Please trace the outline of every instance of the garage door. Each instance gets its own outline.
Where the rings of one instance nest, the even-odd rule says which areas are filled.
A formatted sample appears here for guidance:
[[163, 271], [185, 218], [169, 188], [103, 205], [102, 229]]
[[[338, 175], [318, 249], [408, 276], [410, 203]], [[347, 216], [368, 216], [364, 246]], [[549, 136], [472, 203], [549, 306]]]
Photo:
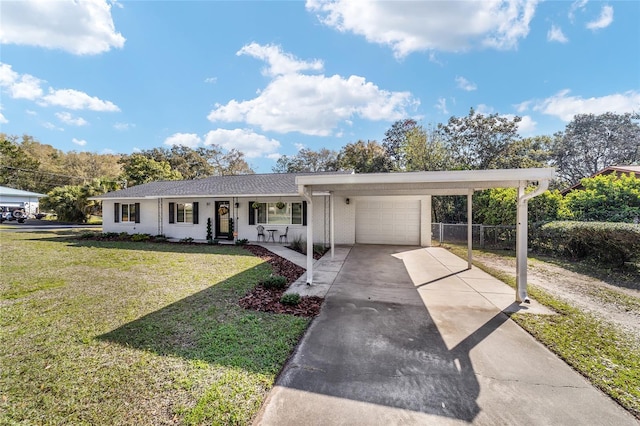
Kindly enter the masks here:
[[356, 207], [356, 242], [363, 244], [387, 244], [410, 245], [420, 245], [420, 201], [399, 201], [358, 199]]

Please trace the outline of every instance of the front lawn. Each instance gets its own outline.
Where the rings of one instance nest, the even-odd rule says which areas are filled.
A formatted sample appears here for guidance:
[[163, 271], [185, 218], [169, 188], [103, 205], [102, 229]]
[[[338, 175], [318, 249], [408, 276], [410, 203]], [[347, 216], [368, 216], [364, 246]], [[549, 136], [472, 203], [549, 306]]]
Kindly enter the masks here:
[[67, 234], [45, 232], [1, 232], [0, 240], [0, 424], [246, 424], [251, 422], [286, 359], [307, 326], [308, 319], [244, 310], [237, 305], [238, 300], [261, 279], [269, 275], [270, 266], [241, 248], [230, 246], [184, 245], [76, 240]]

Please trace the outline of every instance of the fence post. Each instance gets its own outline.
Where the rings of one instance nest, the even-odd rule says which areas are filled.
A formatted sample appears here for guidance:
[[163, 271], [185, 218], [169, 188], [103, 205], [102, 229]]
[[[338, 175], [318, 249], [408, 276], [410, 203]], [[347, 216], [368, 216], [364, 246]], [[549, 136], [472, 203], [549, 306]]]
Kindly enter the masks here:
[[484, 225], [482, 224], [480, 224], [480, 238], [479, 236], [480, 242], [480, 248], [483, 248], [483, 250], [485, 246], [484, 243]]
[[443, 224], [441, 221], [439, 224], [439, 243], [442, 244], [443, 242]]

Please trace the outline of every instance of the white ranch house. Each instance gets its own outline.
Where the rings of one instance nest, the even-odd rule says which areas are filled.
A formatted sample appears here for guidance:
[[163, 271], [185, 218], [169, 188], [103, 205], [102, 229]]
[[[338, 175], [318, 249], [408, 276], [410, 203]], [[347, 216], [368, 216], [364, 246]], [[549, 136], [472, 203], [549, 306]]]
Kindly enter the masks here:
[[[204, 242], [207, 234], [207, 219], [211, 219], [213, 238], [226, 239], [229, 235], [229, 225], [232, 218], [236, 238], [257, 241], [257, 225], [273, 231], [275, 243], [288, 227], [288, 239], [301, 238], [307, 241], [309, 254], [313, 243], [326, 245], [381, 244], [431, 246], [431, 197], [439, 195], [466, 195], [471, 199], [474, 191], [497, 187], [518, 187], [517, 267], [518, 285], [516, 300], [526, 301], [527, 200], [546, 190], [554, 174], [554, 169], [539, 169], [524, 169], [361, 174], [329, 173], [262, 174], [230, 176], [214, 176], [198, 180], [155, 182], [136, 186], [95, 197], [103, 202], [103, 232], [162, 234], [175, 239], [191, 238]], [[313, 259], [308, 255], [307, 269], [310, 285], [313, 277]], [[537, 183], [537, 190], [525, 194], [525, 187]], [[471, 267], [471, 251], [469, 246], [469, 267]], [[468, 213], [471, 218], [471, 202]]]

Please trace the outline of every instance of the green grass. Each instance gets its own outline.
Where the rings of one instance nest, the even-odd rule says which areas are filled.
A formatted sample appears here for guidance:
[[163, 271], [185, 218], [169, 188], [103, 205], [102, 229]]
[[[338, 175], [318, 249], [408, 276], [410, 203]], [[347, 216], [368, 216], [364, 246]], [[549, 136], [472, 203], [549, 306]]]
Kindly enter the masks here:
[[[529, 295], [538, 302], [556, 311], [558, 315], [513, 314], [511, 318], [599, 388], [640, 419], [640, 346], [637, 340], [613, 325], [557, 299], [542, 289], [528, 285]], [[516, 276], [504, 272], [484, 265], [474, 260], [474, 265], [516, 289]], [[637, 305], [638, 301], [634, 298], [608, 294], [608, 297], [615, 297], [617, 301], [623, 300], [632, 307]], [[466, 248], [455, 246], [447, 246], [452, 252], [465, 259], [467, 254]], [[485, 252], [474, 249], [474, 253]]]
[[282, 366], [308, 324], [307, 319], [242, 310], [236, 303], [254, 284], [270, 275], [271, 267], [243, 249], [234, 246], [180, 245], [75, 240], [70, 234], [43, 232], [3, 233], [0, 238], [0, 424], [144, 424], [155, 423], [216, 424], [249, 424], [255, 415]]

